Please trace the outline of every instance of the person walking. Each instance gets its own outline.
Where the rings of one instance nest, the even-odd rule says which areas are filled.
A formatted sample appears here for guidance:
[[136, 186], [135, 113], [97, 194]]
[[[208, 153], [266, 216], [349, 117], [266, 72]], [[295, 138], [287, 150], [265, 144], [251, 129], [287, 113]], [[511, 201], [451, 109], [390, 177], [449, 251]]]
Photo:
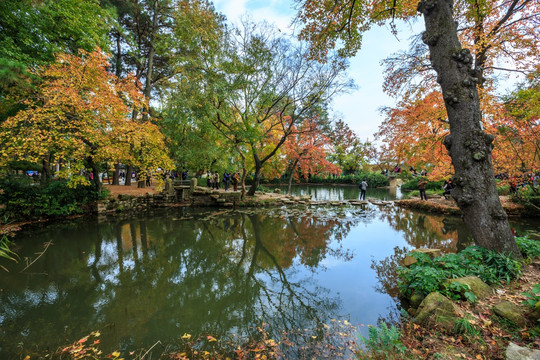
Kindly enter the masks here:
[[420, 193], [421, 200], [427, 200], [426, 189], [427, 182], [425, 178], [422, 177], [419, 181], [418, 184], [418, 186]]
[[368, 184], [365, 179], [363, 179], [360, 185], [361, 194], [360, 195], [360, 200], [365, 200], [367, 187], [368, 187]]

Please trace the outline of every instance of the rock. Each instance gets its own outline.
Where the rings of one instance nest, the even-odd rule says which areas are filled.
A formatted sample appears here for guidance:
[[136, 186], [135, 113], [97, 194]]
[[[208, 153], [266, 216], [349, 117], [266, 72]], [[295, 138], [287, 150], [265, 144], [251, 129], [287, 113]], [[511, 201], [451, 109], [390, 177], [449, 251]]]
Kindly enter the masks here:
[[190, 181], [190, 187], [191, 191], [194, 191], [197, 186], [197, 178], [192, 178]]
[[510, 342], [508, 347], [506, 351], [506, 360], [540, 360], [540, 350], [526, 349], [528, 348], [521, 347], [511, 342]]
[[437, 292], [429, 294], [420, 304], [417, 315], [414, 320], [415, 323], [426, 325], [433, 325], [438, 326], [446, 330], [451, 331], [455, 328], [455, 318], [463, 316], [462, 312], [456, 304], [444, 296]]
[[408, 267], [417, 262], [417, 260], [413, 257], [409, 255], [407, 255], [402, 261], [402, 265], [406, 267]]
[[493, 291], [491, 287], [485, 283], [479, 278], [475, 276], [468, 276], [460, 278], [452, 279], [448, 279], [444, 281], [444, 284], [457, 283], [463, 284], [465, 285], [469, 285], [472, 293], [479, 299], [483, 299], [493, 295]]
[[281, 194], [281, 189], [277, 188], [275, 188], [274, 191], [274, 193], [279, 194]]
[[429, 255], [431, 259], [435, 258], [436, 257], [440, 257], [441, 255], [441, 250], [439, 249], [432, 249], [424, 248], [420, 248], [418, 249], [412, 250], [412, 252], [417, 252], [427, 254]]
[[417, 309], [423, 300], [425, 298], [420, 294], [416, 292], [414, 292], [411, 296], [409, 300], [411, 306]]
[[493, 307], [494, 313], [501, 317], [502, 317], [511, 321], [518, 326], [522, 327], [525, 323], [525, 320], [520, 308], [516, 305], [508, 301], [502, 301]]
[[[415, 252], [427, 254], [429, 255], [431, 259], [442, 256], [441, 255], [441, 251], [442, 250], [438, 249], [418, 248], [420, 249], [415, 249], [410, 252], [411, 253], [415, 253]], [[407, 255], [402, 261], [402, 265], [406, 267], [408, 267], [417, 262], [417, 261], [413, 256]]]

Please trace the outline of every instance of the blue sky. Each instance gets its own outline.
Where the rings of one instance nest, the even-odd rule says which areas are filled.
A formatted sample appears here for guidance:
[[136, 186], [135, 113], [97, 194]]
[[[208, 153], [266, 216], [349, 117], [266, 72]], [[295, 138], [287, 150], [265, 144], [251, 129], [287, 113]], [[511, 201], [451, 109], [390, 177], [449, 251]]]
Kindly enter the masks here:
[[[382, 92], [383, 77], [383, 68], [380, 62], [393, 53], [408, 46], [409, 37], [424, 30], [422, 21], [417, 21], [412, 29], [410, 25], [402, 24], [397, 38], [392, 35], [388, 27], [375, 27], [364, 35], [362, 48], [356, 56], [350, 60], [349, 76], [354, 79], [358, 89], [349, 94], [346, 94], [336, 97], [332, 105], [334, 112], [342, 118], [359, 136], [363, 140], [373, 140], [373, 135], [384, 118], [377, 110], [384, 106], [391, 106], [395, 104], [395, 100]], [[214, 0], [215, 8], [227, 17], [228, 21], [234, 23], [239, 21], [240, 17], [247, 14], [256, 21], [267, 21], [274, 24], [285, 32], [291, 32], [290, 24], [295, 14], [294, 5], [291, 0]]]

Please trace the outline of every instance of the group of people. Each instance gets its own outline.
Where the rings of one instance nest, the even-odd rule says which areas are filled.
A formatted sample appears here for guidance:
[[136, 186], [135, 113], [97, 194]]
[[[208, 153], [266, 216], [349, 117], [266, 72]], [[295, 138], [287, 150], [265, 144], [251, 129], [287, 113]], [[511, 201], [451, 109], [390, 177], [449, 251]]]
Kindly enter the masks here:
[[[398, 165], [397, 165], [393, 168], [394, 169], [390, 171], [387, 169], [383, 169], [381, 172], [381, 174], [386, 175], [388, 176], [390, 172], [391, 173], [397, 174], [401, 173], [402, 170], [400, 166]], [[412, 166], [410, 166], [409, 171], [413, 176], [427, 176], [427, 174], [428, 174], [426, 170], [422, 170], [419, 172]]]
[[[222, 180], [224, 184], [225, 191], [228, 191], [231, 183], [232, 182], [233, 187], [233, 191], [238, 191], [238, 185], [240, 177], [238, 172], [230, 173], [225, 170]], [[220, 189], [220, 176], [218, 172], [212, 173], [207, 171], [207, 186], [212, 189]]]

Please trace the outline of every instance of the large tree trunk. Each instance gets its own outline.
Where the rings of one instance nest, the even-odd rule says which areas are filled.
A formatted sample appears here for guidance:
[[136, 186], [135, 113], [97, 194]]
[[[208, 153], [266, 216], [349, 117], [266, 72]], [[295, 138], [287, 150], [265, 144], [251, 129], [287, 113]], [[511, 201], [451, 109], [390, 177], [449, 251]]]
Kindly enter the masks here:
[[254, 196], [257, 188], [258, 188], [260, 180], [260, 177], [261, 167], [256, 164], [255, 168], [255, 172], [253, 178], [252, 184], [247, 194], [247, 196]]
[[133, 166], [129, 165], [128, 165], [126, 169], [125, 180], [124, 186], [131, 186], [132, 178]]
[[41, 185], [45, 185], [48, 184], [51, 178], [50, 165], [51, 156], [50, 153], [43, 157], [42, 162], [41, 177], [40, 181]]
[[438, 81], [441, 86], [450, 125], [450, 134], [444, 141], [451, 157], [455, 172], [453, 182], [456, 186], [451, 193], [462, 212], [464, 220], [470, 230], [477, 245], [503, 253], [509, 253], [516, 257], [521, 257], [507, 220], [507, 216], [501, 205], [497, 192], [491, 159], [493, 136], [486, 134], [482, 129], [481, 114], [477, 86], [479, 71], [471, 67], [473, 59], [468, 49], [462, 49], [457, 34], [457, 26], [453, 18], [451, 0], [422, 0], [417, 9], [424, 15], [426, 30], [421, 39], [429, 46], [431, 62], [438, 75]]
[[287, 194], [290, 195], [291, 193], [292, 185], [292, 181], [294, 173], [294, 172], [299, 161], [299, 159], [296, 159], [291, 169], [291, 171], [288, 182]]
[[114, 166], [113, 180], [112, 185], [119, 185], [120, 169], [120, 165], [119, 163], [115, 163]]

